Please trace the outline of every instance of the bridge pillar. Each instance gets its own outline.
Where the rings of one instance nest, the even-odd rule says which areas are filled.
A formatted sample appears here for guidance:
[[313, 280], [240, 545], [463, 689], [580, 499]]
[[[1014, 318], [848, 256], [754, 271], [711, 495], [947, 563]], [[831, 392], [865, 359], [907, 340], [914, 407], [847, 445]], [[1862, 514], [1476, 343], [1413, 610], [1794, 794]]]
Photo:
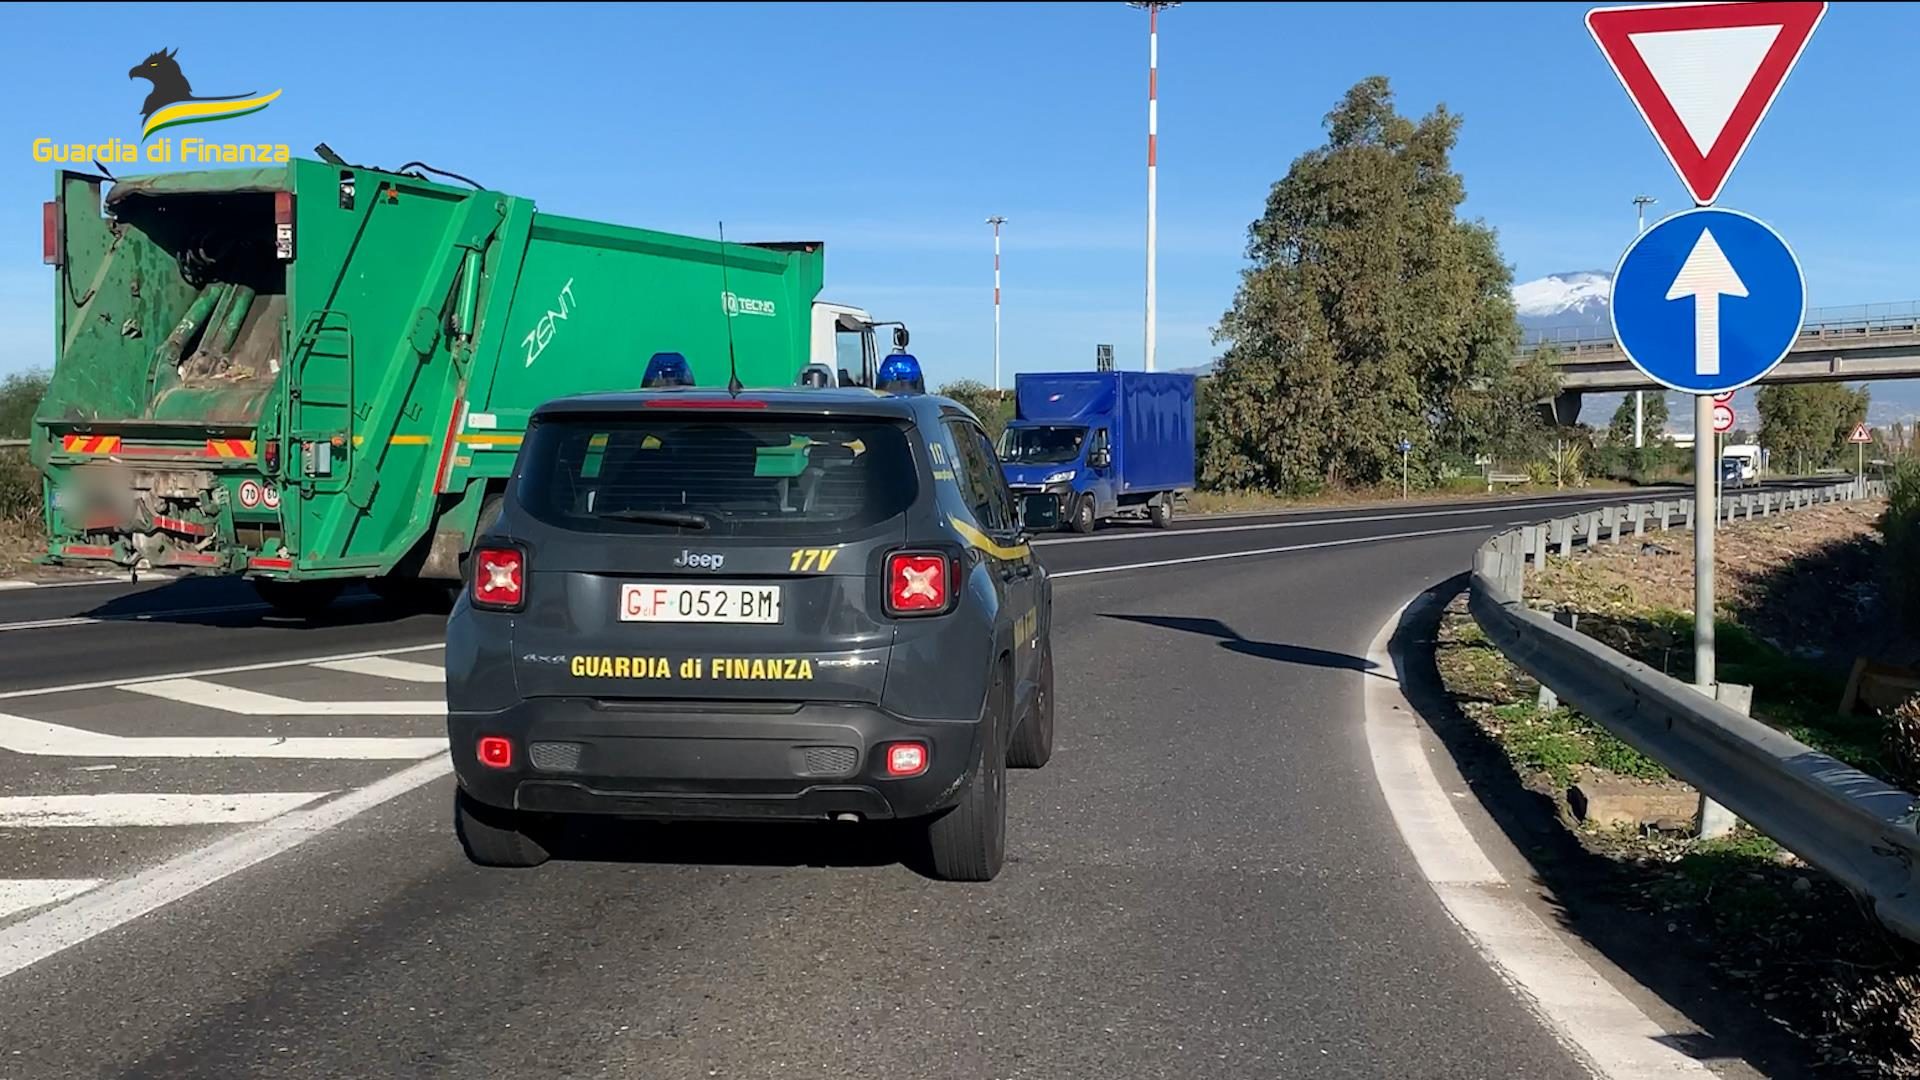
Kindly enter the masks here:
[[1582, 392], [1577, 390], [1563, 390], [1549, 403], [1545, 403], [1554, 426], [1565, 427], [1577, 424], [1582, 402]]

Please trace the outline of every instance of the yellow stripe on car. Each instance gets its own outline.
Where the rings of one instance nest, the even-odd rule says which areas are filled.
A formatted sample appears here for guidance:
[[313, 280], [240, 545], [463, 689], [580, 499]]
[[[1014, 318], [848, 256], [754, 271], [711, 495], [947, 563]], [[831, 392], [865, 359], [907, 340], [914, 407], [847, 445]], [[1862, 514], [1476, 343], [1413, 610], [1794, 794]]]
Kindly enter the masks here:
[[1001, 545], [976, 528], [956, 517], [950, 515], [949, 520], [952, 526], [972, 547], [1002, 559], [1017, 559], [1031, 557], [1031, 547], [1026, 543], [1010, 546]]

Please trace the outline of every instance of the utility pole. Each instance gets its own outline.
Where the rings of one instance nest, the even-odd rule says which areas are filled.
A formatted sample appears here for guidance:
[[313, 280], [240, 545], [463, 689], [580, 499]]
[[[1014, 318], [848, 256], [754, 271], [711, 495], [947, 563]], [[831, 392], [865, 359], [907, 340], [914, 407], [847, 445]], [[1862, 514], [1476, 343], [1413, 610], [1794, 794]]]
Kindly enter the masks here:
[[[1636, 449], [1644, 448], [1644, 392], [1636, 390], [1634, 395], [1635, 405], [1634, 444]], [[1633, 202], [1636, 207], [1637, 217], [1637, 232], [1645, 232], [1644, 218], [1646, 206], [1658, 202], [1655, 198], [1642, 194], [1634, 197]]]
[[1159, 10], [1177, 5], [1177, 0], [1147, 0], [1147, 2], [1130, 2], [1129, 6], [1149, 11], [1149, 76], [1147, 166], [1147, 212], [1144, 371], [1155, 371], [1156, 329], [1157, 176], [1157, 18]]
[[1006, 217], [996, 215], [985, 220], [993, 227], [994, 245], [994, 287], [993, 292], [994, 314], [994, 388], [996, 395], [1000, 393], [1002, 385], [1001, 370], [1001, 246], [1000, 233], [1001, 227], [1006, 221]]

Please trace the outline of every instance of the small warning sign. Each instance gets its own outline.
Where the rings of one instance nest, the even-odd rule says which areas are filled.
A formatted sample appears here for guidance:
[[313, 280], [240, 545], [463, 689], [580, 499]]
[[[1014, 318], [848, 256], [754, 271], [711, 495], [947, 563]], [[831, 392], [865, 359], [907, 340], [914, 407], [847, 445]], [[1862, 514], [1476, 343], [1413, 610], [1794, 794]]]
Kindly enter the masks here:
[[1872, 442], [1871, 431], [1865, 422], [1859, 422], [1853, 430], [1849, 438], [1849, 443], [1863, 444]]

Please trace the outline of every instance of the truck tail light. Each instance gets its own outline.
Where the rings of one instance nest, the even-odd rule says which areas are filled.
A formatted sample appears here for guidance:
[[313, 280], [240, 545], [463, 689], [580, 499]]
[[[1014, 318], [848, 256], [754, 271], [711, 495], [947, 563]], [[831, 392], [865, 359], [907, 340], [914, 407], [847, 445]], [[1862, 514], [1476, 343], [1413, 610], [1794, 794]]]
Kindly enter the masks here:
[[518, 611], [525, 606], [527, 561], [524, 552], [515, 547], [496, 546], [479, 548], [472, 557], [472, 601], [475, 606], [492, 610]]
[[917, 742], [901, 742], [887, 745], [885, 755], [886, 773], [889, 778], [905, 778], [919, 775], [925, 772], [929, 765], [930, 755], [925, 744]]
[[64, 224], [58, 201], [48, 201], [43, 204], [43, 262], [47, 265], [58, 267], [64, 265]]
[[280, 261], [291, 261], [294, 256], [294, 194], [288, 191], [275, 191], [274, 197], [275, 248], [276, 256]]
[[281, 452], [279, 438], [275, 437], [265, 441], [263, 448], [263, 462], [265, 471], [269, 477], [277, 477], [279, 473]]
[[886, 587], [885, 608], [887, 615], [897, 617], [941, 614], [951, 609], [954, 599], [953, 576], [953, 561], [946, 553], [921, 551], [892, 552], [887, 558], [885, 571]]

